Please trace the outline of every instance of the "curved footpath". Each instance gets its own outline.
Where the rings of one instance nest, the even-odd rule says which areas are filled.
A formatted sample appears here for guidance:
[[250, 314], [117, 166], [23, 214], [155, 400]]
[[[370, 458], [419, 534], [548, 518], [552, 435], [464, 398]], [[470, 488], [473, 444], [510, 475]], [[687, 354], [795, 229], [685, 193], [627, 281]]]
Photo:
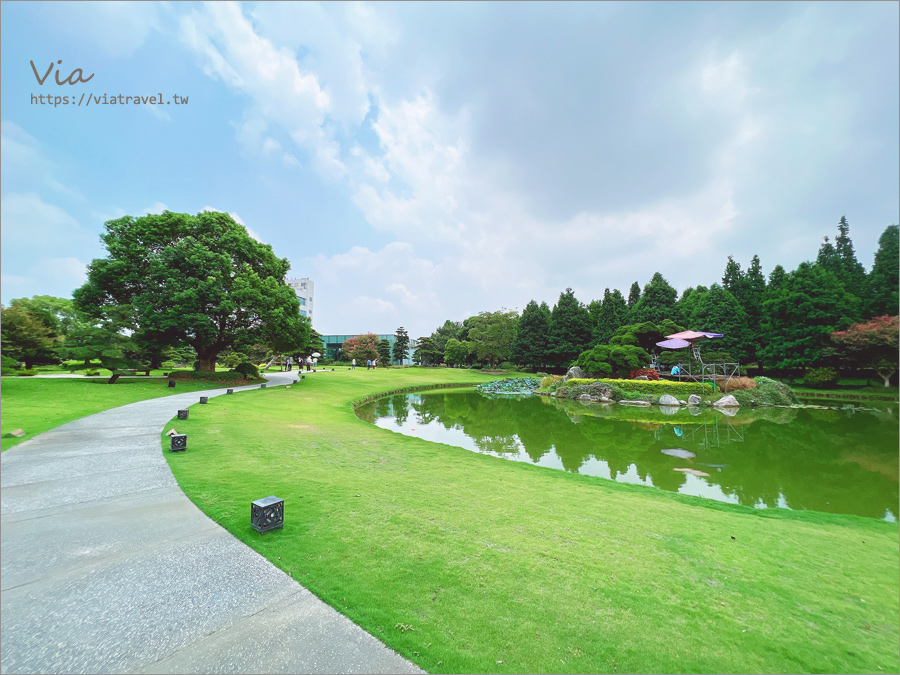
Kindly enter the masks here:
[[[159, 434], [178, 409], [198, 403], [200, 395], [223, 396], [224, 388], [142, 401], [86, 417], [51, 430], [4, 452], [0, 459], [0, 668], [5, 673], [126, 673], [313, 673], [412, 673], [423, 672], [327, 605], [204, 515], [180, 490], [162, 454]], [[293, 381], [293, 373], [268, 375], [274, 385]], [[234, 388], [236, 393], [258, 386]]]

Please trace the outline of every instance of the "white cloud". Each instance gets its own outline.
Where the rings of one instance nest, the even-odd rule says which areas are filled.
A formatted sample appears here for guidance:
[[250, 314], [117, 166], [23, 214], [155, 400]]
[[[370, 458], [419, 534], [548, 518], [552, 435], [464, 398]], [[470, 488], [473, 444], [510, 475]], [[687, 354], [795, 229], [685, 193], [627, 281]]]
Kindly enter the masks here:
[[[146, 2], [68, 2], [54, 5], [51, 11], [42, 13], [40, 19], [42, 23], [82, 43], [86, 43], [109, 57], [120, 58], [129, 56], [142, 46], [153, 30], [159, 29], [159, 4]], [[80, 61], [71, 63], [71, 68], [83, 66], [85, 78], [93, 72], [86, 63]], [[65, 61], [63, 67], [70, 66]]]
[[271, 133], [283, 134], [311, 156], [313, 164], [324, 176], [339, 178], [346, 172], [339, 156], [339, 149], [326, 129], [326, 116], [332, 109], [331, 98], [321, 85], [316, 75], [301, 67], [291, 49], [275, 46], [272, 41], [257, 34], [239, 6], [233, 3], [211, 3], [198, 10], [193, 9], [180, 18], [180, 33], [182, 41], [197, 53], [207, 75], [250, 97], [252, 102], [241, 123], [237, 124], [238, 137], [251, 151], [261, 152], [267, 148], [262, 134]]
[[58, 206], [44, 202], [37, 193], [32, 192], [27, 194], [11, 193], [5, 194], [0, 201], [0, 221], [2, 221], [3, 242], [4, 246], [50, 246], [55, 248], [82, 243], [90, 236], [66, 210]]
[[152, 205], [138, 212], [142, 215], [147, 214], [161, 214], [168, 209], [167, 205], [159, 201], [155, 201]]

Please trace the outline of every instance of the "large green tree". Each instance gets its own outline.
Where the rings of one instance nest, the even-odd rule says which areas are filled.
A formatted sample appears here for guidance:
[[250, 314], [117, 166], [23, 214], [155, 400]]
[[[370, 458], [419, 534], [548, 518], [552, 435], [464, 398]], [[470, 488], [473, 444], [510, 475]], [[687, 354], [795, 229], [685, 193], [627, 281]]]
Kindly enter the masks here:
[[869, 275], [869, 296], [867, 304], [867, 314], [871, 316], [892, 315], [897, 314], [900, 297], [898, 290], [900, 283], [900, 227], [896, 225], [889, 225], [879, 239], [873, 267]]
[[444, 354], [438, 351], [432, 336], [425, 336], [417, 339], [415, 343], [413, 355], [413, 360], [420, 365], [425, 366], [433, 365], [441, 362]]
[[219, 353], [233, 345], [238, 336], [250, 334], [258, 342], [277, 345], [283, 351], [307, 342], [309, 324], [300, 320], [298, 300], [284, 280], [290, 266], [287, 259], [277, 258], [269, 245], [258, 242], [226, 213], [204, 212], [195, 216], [167, 211], [161, 214], [138, 217], [127, 216], [105, 223], [106, 231], [101, 237], [109, 253], [106, 258], [96, 259], [89, 265], [87, 282], [74, 293], [76, 308], [94, 317], [111, 307], [131, 307], [130, 323], [134, 325], [137, 338], [150, 336], [159, 345], [189, 344], [197, 351], [198, 370], [212, 372]]
[[633, 308], [630, 319], [630, 323], [639, 323], [649, 321], [659, 323], [665, 320], [673, 320], [677, 319], [676, 302], [678, 294], [676, 289], [669, 284], [658, 271], [653, 276], [648, 284], [644, 288], [640, 298]]
[[591, 345], [608, 344], [610, 339], [617, 329], [628, 322], [628, 307], [625, 299], [619, 290], [615, 289], [611, 292], [607, 287], [604, 291], [602, 303], [593, 327]]
[[548, 345], [550, 310], [546, 303], [539, 304], [532, 299], [526, 306], [519, 320], [516, 336], [512, 346], [511, 357], [512, 361], [518, 365], [536, 368], [541, 367], [548, 362]]
[[560, 296], [558, 301], [551, 312], [548, 336], [548, 352], [550, 356], [549, 360], [552, 365], [562, 368], [569, 368], [581, 352], [585, 351], [590, 346], [592, 329], [590, 318], [586, 307], [577, 300], [572, 289], [568, 287]]
[[764, 344], [758, 351], [760, 361], [767, 367], [793, 370], [816, 366], [823, 361], [823, 351], [828, 344], [831, 332], [849, 327], [858, 318], [860, 302], [858, 298], [847, 292], [836, 276], [817, 264], [802, 263], [797, 270], [786, 274], [778, 286], [771, 285], [763, 306], [764, 326]]
[[343, 359], [355, 359], [359, 362], [380, 358], [378, 349], [380, 341], [377, 335], [373, 333], [368, 333], [350, 338], [343, 343], [342, 348]]
[[469, 324], [468, 338], [477, 358], [481, 361], [487, 361], [491, 367], [509, 358], [516, 334], [518, 318], [518, 313], [514, 311], [501, 310], [493, 312], [482, 312], [478, 315], [467, 320]]

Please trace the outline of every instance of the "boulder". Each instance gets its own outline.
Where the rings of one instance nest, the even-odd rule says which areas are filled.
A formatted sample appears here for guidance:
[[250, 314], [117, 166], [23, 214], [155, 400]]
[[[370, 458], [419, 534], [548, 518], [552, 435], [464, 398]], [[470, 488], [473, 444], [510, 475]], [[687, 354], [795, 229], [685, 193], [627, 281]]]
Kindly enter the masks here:
[[712, 404], [717, 407], [739, 407], [740, 405], [733, 395], [727, 395], [716, 401]]
[[565, 377], [565, 381], [572, 379], [581, 379], [585, 378], [585, 375], [581, 368], [577, 366], [572, 366], [568, 371]]
[[589, 401], [593, 400], [593, 396], [592, 398], [589, 394], [581, 394], [578, 398], [579, 401]]
[[660, 397], [658, 404], [661, 406], [679, 406], [680, 404], [678, 400], [674, 397], [667, 394], [665, 394]]
[[611, 401], [611, 399], [606, 396], [601, 396], [599, 400], [602, 403], [610, 403]]
[[699, 406], [701, 402], [701, 397], [695, 394], [691, 394], [688, 399], [688, 405], [693, 406]]
[[649, 377], [645, 375], [641, 375], [633, 378], [635, 380], [641, 380], [648, 381], [649, 379]]

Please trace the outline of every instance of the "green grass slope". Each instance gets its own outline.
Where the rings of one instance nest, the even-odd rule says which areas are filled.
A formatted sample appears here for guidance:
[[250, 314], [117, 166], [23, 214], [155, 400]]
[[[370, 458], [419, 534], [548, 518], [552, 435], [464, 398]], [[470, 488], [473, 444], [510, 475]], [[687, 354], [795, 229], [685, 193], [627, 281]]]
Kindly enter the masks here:
[[[164, 453], [183, 490], [213, 519], [365, 629], [430, 672], [885, 672], [898, 670], [898, 533], [896, 524], [816, 513], [758, 511], [509, 461], [404, 436], [371, 426], [356, 417], [350, 403], [373, 393], [433, 382], [471, 382], [492, 379], [469, 371], [427, 369], [363, 370], [319, 374], [289, 388], [270, 388], [214, 399], [174, 425], [189, 436], [187, 453]], [[260, 536], [249, 525], [250, 501], [273, 494], [285, 499], [286, 528]]]

